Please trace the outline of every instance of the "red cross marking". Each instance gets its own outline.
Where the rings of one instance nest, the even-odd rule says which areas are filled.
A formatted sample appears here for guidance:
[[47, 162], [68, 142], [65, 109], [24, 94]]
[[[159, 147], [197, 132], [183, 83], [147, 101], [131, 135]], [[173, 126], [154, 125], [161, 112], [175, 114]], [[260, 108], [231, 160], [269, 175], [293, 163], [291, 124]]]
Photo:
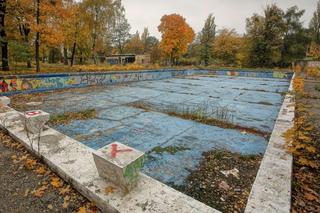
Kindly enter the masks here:
[[42, 113], [39, 111], [32, 111], [30, 112], [26, 112], [26, 115], [30, 116], [34, 116]]
[[111, 145], [112, 147], [111, 154], [112, 158], [116, 158], [117, 154], [117, 153], [124, 152], [130, 152], [134, 150], [130, 149], [124, 149], [118, 150], [117, 146], [118, 148], [118, 145], [117, 144], [113, 144]]

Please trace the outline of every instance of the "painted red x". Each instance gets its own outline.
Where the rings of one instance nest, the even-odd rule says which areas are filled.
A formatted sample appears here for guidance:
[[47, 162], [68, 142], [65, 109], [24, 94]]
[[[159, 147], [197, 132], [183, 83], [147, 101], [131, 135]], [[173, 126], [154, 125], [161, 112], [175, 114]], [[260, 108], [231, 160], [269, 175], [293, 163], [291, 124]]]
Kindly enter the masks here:
[[34, 116], [40, 114], [40, 112], [38, 111], [33, 111], [29, 112], [26, 112], [26, 115], [30, 116]]
[[116, 158], [117, 154], [117, 153], [124, 152], [130, 152], [134, 150], [130, 149], [124, 149], [118, 150], [118, 146], [119, 145], [115, 144], [110, 145], [112, 146], [111, 154], [112, 158]]

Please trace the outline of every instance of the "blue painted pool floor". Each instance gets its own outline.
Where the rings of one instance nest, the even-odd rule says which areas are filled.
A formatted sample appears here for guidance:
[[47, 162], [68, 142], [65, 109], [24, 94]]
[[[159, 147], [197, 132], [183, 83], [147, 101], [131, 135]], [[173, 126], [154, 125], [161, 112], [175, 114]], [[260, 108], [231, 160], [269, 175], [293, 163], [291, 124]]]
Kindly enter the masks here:
[[[229, 109], [235, 123], [243, 126], [256, 128], [264, 131], [271, 132], [283, 99], [283, 93], [287, 91], [289, 84], [288, 80], [255, 78], [233, 78], [222, 76], [217, 77], [207, 76], [195, 76], [186, 78], [176, 78], [154, 81], [143, 81], [124, 85], [101, 87], [97, 89], [89, 88], [84, 91], [70, 90], [63, 93], [53, 93], [46, 97], [40, 108], [52, 114], [59, 114], [69, 111], [80, 111], [86, 109], [96, 109], [98, 113], [97, 118], [88, 120], [77, 120], [65, 125], [54, 126], [54, 128], [92, 148], [98, 149], [112, 142], [117, 141], [148, 153], [148, 157], [144, 167], [143, 172], [165, 183], [181, 185], [189, 174], [188, 170], [193, 169], [198, 165], [203, 152], [215, 149], [222, 149], [245, 154], [253, 154], [264, 153], [267, 143], [266, 138], [230, 129], [224, 129], [170, 116], [161, 112], [161, 108], [174, 107], [179, 110], [184, 107], [196, 107], [204, 103], [214, 106], [223, 106]], [[146, 111], [127, 104], [138, 101], [143, 102], [152, 106], [155, 111]], [[166, 152], [158, 153], [152, 150], [160, 146], [164, 148], [170, 146], [183, 148], [172, 154]]]

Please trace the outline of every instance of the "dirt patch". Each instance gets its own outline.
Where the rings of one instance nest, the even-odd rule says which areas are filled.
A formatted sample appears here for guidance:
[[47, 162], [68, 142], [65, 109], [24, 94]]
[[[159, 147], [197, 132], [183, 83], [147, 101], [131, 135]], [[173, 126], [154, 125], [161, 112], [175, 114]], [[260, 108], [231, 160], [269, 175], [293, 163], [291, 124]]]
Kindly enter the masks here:
[[26, 213], [43, 212], [85, 212], [86, 210], [89, 212], [100, 212], [94, 205], [72, 188], [69, 184], [65, 182], [56, 175], [38, 159], [34, 157], [19, 143], [12, 140], [2, 129], [0, 132], [0, 196], [0, 212], [14, 212], [18, 213], [22, 212]]
[[184, 186], [174, 187], [176, 188], [184, 193], [214, 208], [223, 212], [242, 212], [244, 211], [251, 188], [256, 176], [262, 157], [259, 155], [242, 155], [225, 151], [217, 151], [211, 151], [203, 154], [203, 158], [198, 169], [191, 171]]

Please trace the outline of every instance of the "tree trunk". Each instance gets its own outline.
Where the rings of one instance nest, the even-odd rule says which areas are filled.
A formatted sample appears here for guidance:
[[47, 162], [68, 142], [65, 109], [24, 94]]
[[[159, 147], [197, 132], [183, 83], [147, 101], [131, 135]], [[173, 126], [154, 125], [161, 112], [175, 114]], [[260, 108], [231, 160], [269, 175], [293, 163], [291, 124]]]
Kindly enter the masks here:
[[5, 71], [9, 71], [8, 56], [8, 42], [6, 36], [5, 27], [5, 23], [6, 5], [6, 0], [0, 0], [0, 32], [1, 42], [2, 60], [2, 70]]
[[43, 46], [42, 51], [42, 62], [45, 63], [46, 56], [45, 52], [45, 48]]
[[[36, 68], [36, 72], [40, 72], [40, 65], [39, 56], [40, 40], [40, 33], [38, 30], [36, 34], [35, 49], [35, 54]], [[36, 17], [36, 21], [38, 27], [40, 23], [40, 0], [37, 0]]]
[[76, 42], [74, 42], [72, 51], [71, 64], [71, 68], [73, 66], [74, 62], [75, 54], [76, 46]]
[[68, 53], [67, 48], [64, 47], [63, 49], [64, 59], [64, 65], [68, 65]]
[[96, 36], [94, 33], [93, 37], [92, 52], [92, 58], [94, 62], [94, 64], [97, 64], [95, 52], [96, 42]]
[[29, 38], [30, 28], [26, 27], [28, 26], [23, 26], [24, 36], [24, 40], [28, 48], [28, 55], [27, 64], [27, 68], [31, 68], [31, 60], [30, 56], [31, 56], [29, 49]]
[[80, 61], [79, 61], [82, 66], [83, 63], [83, 54], [81, 50], [80, 53]]

